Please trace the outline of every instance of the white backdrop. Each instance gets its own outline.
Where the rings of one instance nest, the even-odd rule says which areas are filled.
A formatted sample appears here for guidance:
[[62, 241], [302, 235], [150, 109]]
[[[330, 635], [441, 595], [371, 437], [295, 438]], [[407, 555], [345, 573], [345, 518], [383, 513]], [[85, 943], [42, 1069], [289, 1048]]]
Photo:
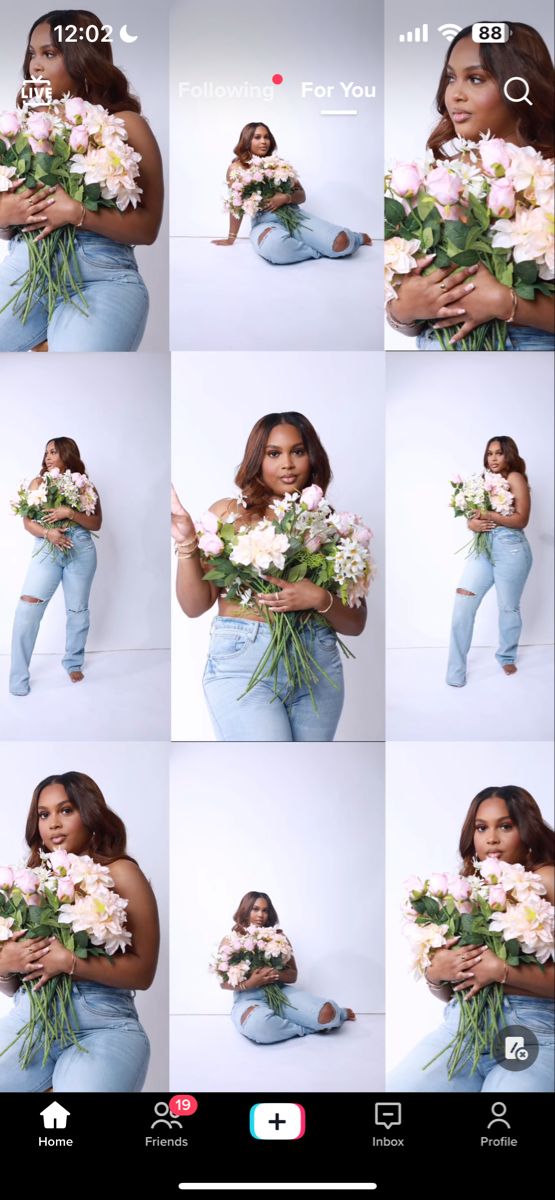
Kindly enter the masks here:
[[[168, 156], [168, 117], [167, 94], [169, 0], [157, 0], [155, 21], [150, 0], [102, 0], [97, 9], [95, 4], [93, 10], [102, 22], [113, 26], [112, 48], [115, 65], [125, 72], [134, 93], [139, 96], [144, 116], [148, 121], [157, 140], [165, 163]], [[136, 253], [138, 264], [150, 294], [151, 306], [146, 330], [140, 347], [141, 351], [168, 350], [168, 221], [165, 217], [155, 245], [137, 247]], [[13, 109], [18, 88], [21, 82], [21, 71], [30, 27], [46, 8], [35, 0], [18, 0], [17, 6], [10, 10], [10, 19], [4, 19], [0, 49], [0, 109]], [[130, 35], [137, 35], [137, 41], [128, 45], [119, 37], [119, 31], [126, 21]], [[0, 261], [5, 253], [5, 244], [0, 241]]]
[[298, 986], [361, 1012], [374, 1013], [383, 1010], [383, 748], [379, 746], [284, 746], [278, 763], [269, 761], [268, 746], [254, 744], [246, 749], [240, 746], [172, 746], [170, 819], [171, 849], [171, 1013], [223, 1014], [230, 1011], [232, 996], [220, 989], [214, 976], [208, 973], [208, 963], [222, 936], [231, 929], [233, 915], [244, 893], [258, 886], [272, 897], [282, 926], [292, 943], [299, 971]]
[[515, 785], [528, 789], [539, 805], [547, 822], [553, 821], [553, 745], [545, 742], [517, 743], [405, 743], [387, 745], [386, 836], [387, 856], [386, 879], [386, 962], [387, 966], [386, 1033], [386, 1069], [391, 1070], [425, 1034], [436, 1028], [442, 1019], [443, 1004], [432, 995], [424, 982], [414, 980], [409, 970], [409, 943], [402, 931], [401, 903], [404, 895], [403, 882], [410, 875], [429, 876], [432, 872], [457, 871], [460, 866], [458, 843], [463, 822], [473, 797], [485, 787]]
[[[254, 119], [268, 124], [278, 142], [278, 153], [293, 163], [307, 193], [307, 209], [329, 220], [382, 237], [383, 43], [383, 9], [381, 0], [347, 0], [340, 6], [333, 0], [283, 0], [278, 10], [251, 0], [243, 0], [239, 8], [223, 0], [183, 0], [174, 6], [171, 36], [171, 235], [226, 236], [229, 217], [221, 210], [226, 172], [242, 127]], [[247, 97], [180, 97], [179, 83], [203, 87], [204, 83], [245, 89]], [[345, 99], [340, 82], [376, 88], [375, 98]], [[335, 86], [329, 97], [301, 96], [301, 82]], [[320, 116], [321, 109], [358, 109], [358, 116]], [[254, 98], [248, 88], [269, 88], [272, 99]], [[279, 71], [284, 83], [273, 87], [272, 76]]]
[[[196, 520], [215, 500], [236, 494], [233, 480], [252, 426], [265, 412], [292, 410], [303, 412], [315, 427], [330, 458], [334, 477], [328, 495], [335, 506], [360, 513], [375, 532], [372, 547], [378, 570], [368, 598], [368, 622], [361, 637], [346, 639], [357, 660], [345, 660], [346, 699], [337, 737], [341, 740], [381, 740], [384, 736], [383, 623], [384, 619], [383, 456], [383, 356], [378, 354], [288, 353], [202, 355], [173, 353], [172, 358], [172, 476], [181, 501]], [[178, 605], [174, 592], [172, 608], [172, 736], [178, 740], [212, 740], [214, 735], [201, 688], [210, 628], [216, 607], [199, 619], [188, 619]], [[266, 382], [261, 400], [256, 383], [258, 373]]]
[[[514, 355], [510, 361], [498, 355], [427, 355], [408, 360], [401, 354], [387, 355], [386, 453], [387, 537], [387, 645], [393, 647], [447, 646], [454, 596], [464, 564], [464, 553], [455, 552], [472, 538], [463, 518], [455, 518], [449, 506], [451, 474], [458, 473], [465, 476], [481, 469], [485, 446], [489, 438], [504, 433], [513, 437], [525, 462], [532, 491], [532, 514], [526, 532], [535, 559], [522, 598], [523, 644], [547, 644], [553, 641], [553, 368], [550, 354]], [[493, 590], [483, 601], [476, 619], [474, 646], [497, 645], [497, 607]]]
[[[151, 1042], [151, 1059], [144, 1091], [165, 1091], [168, 1086], [168, 899], [167, 876], [168, 813], [168, 749], [165, 744], [60, 742], [51, 744], [35, 742], [27, 744], [0, 743], [0, 767], [5, 795], [9, 800], [2, 808], [2, 840], [0, 854], [3, 863], [18, 862], [26, 853], [24, 829], [33, 791], [40, 780], [51, 774], [77, 770], [90, 775], [100, 787], [108, 805], [125, 821], [128, 837], [128, 853], [135, 858], [153, 888], [159, 909], [162, 938], [157, 974], [150, 990], [136, 992], [137, 1011]], [[10, 1010], [11, 1000], [0, 994], [0, 1017]]]
[[[0, 653], [9, 653], [13, 616], [35, 544], [11, 510], [9, 501], [16, 498], [20, 482], [38, 475], [47, 439], [65, 434], [75, 439], [102, 501], [103, 525], [96, 543], [98, 565], [91, 595], [91, 629], [87, 645], [90, 651], [163, 648], [169, 645], [169, 573], [167, 567], [167, 483], [169, 472], [169, 364], [167, 355], [130, 356], [124, 354], [71, 356], [26, 355], [22, 358], [6, 354], [0, 360], [2, 384], [2, 441], [0, 447], [0, 543], [2, 547], [4, 585], [0, 593]], [[65, 643], [65, 610], [60, 587], [43, 617], [36, 652], [58, 652]]]

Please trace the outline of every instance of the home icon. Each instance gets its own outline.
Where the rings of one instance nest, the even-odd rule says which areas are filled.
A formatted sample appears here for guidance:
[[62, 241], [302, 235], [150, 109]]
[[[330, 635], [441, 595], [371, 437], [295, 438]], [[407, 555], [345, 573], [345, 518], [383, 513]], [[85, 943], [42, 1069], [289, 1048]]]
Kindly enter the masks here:
[[53, 1102], [41, 1111], [44, 1127], [48, 1129], [60, 1128], [65, 1130], [67, 1123], [67, 1117], [71, 1114], [59, 1102]]

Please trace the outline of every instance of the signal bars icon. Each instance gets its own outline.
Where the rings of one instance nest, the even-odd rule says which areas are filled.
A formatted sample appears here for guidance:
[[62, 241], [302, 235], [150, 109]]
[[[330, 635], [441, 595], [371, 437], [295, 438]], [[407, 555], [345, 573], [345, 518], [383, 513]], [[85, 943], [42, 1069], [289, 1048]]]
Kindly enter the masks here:
[[417, 27], [413, 30], [399, 35], [399, 41], [403, 43], [413, 43], [428, 42], [428, 24], [424, 23], [421, 28]]

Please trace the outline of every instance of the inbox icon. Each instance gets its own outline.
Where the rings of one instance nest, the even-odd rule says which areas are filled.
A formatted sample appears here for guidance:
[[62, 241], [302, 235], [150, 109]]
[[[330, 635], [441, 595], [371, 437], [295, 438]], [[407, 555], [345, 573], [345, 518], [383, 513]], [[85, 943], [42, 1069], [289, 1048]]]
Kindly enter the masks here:
[[298, 1103], [260, 1103], [253, 1106], [250, 1111], [250, 1133], [254, 1138], [262, 1140], [297, 1140], [304, 1135], [306, 1122], [304, 1108]]

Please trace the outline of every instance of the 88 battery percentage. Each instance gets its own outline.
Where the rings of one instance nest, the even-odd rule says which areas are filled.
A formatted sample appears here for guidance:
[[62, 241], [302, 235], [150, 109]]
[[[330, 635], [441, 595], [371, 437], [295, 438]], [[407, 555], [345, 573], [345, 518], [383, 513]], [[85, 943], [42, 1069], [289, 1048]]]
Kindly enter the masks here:
[[475, 43], [484, 44], [482, 43], [499, 44], [508, 42], [510, 35], [509, 24], [501, 22], [483, 22], [472, 25], [472, 39]]

